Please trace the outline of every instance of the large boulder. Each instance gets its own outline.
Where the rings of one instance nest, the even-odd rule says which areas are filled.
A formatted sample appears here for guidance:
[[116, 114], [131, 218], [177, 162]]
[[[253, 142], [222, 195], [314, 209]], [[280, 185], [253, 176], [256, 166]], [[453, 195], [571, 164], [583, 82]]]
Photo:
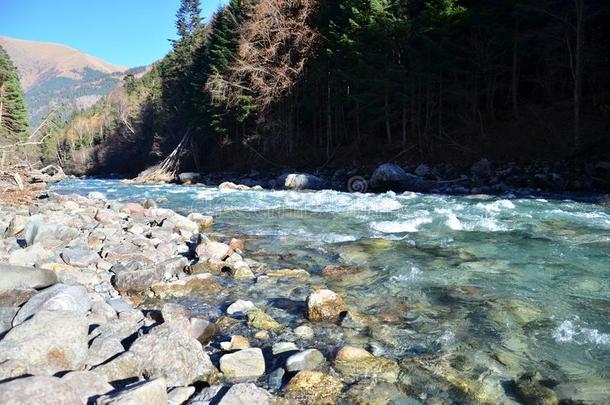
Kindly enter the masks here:
[[121, 382], [129, 380], [138, 380], [141, 374], [141, 371], [139, 359], [131, 352], [127, 351], [92, 369], [95, 372], [105, 377], [107, 381], [112, 382], [116, 381]]
[[284, 184], [285, 189], [298, 190], [303, 190], [307, 189], [312, 190], [319, 190], [323, 188], [324, 184], [324, 180], [321, 178], [311, 174], [289, 174], [285, 176], [285, 179], [279, 184]]
[[257, 348], [251, 348], [238, 351], [234, 353], [224, 355], [220, 359], [220, 368], [225, 377], [226, 378], [233, 381], [244, 381], [256, 379], [265, 374], [265, 361], [261, 349]]
[[4, 264], [0, 264], [0, 290], [13, 289], [39, 289], [47, 287], [57, 283], [58, 281], [57, 276], [53, 271], [28, 267], [16, 266]]
[[186, 386], [198, 381], [204, 381], [210, 378], [216, 371], [209, 357], [203, 350], [202, 345], [185, 330], [174, 326], [163, 324], [153, 329], [149, 333], [138, 338], [130, 347], [130, 351], [138, 358], [144, 374], [152, 378], [162, 377], [166, 378], [168, 386]]
[[189, 184], [194, 183], [200, 180], [201, 179], [201, 175], [200, 173], [192, 172], [184, 172], [186, 173], [181, 173], [178, 175], [178, 179], [179, 183], [184, 184]]
[[87, 346], [89, 325], [84, 315], [73, 311], [43, 311], [37, 312], [34, 316], [10, 330], [0, 342], [0, 362], [11, 359], [23, 362], [26, 366], [28, 372], [35, 375], [48, 374], [54, 374], [60, 371], [79, 369], [84, 366], [87, 356]]
[[423, 191], [429, 188], [429, 183], [425, 180], [412, 174], [406, 172], [398, 165], [390, 163], [386, 163], [379, 166], [372, 174], [369, 184], [372, 190], [377, 191], [387, 191], [391, 190], [396, 191], [402, 191], [406, 190], [417, 191]]
[[21, 378], [0, 384], [0, 403], [6, 405], [36, 404], [37, 405], [52, 405], [56, 404], [69, 405], [81, 405], [84, 403], [75, 390], [60, 378], [48, 376], [33, 376], [31, 377]]
[[327, 289], [321, 289], [311, 292], [306, 300], [307, 308], [307, 318], [311, 321], [329, 321], [334, 322], [339, 320], [348, 310], [347, 306], [339, 295], [332, 291]]
[[91, 301], [85, 287], [78, 285], [73, 285], [57, 284], [40, 292], [31, 298], [20, 310], [13, 321], [13, 325], [19, 325], [34, 314], [42, 310], [53, 311], [73, 311], [83, 315], [87, 314], [91, 308]]

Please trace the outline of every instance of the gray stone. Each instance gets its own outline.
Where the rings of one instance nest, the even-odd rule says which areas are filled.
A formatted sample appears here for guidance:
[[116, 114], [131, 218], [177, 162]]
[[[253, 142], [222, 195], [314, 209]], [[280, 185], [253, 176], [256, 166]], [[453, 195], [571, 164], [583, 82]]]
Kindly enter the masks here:
[[154, 328], [149, 333], [138, 338], [130, 347], [130, 351], [139, 359], [143, 372], [148, 376], [153, 378], [160, 377], [165, 377], [169, 387], [190, 385], [196, 381], [205, 380], [213, 374], [216, 370], [209, 357], [203, 350], [201, 344], [183, 329], [164, 324]]
[[0, 342], [0, 361], [11, 359], [21, 361], [27, 364], [28, 371], [33, 374], [54, 374], [59, 371], [79, 369], [84, 366], [87, 355], [87, 348], [88, 322], [83, 315], [73, 311], [48, 311], [44, 310], [37, 313], [31, 318], [10, 330]]
[[309, 340], [313, 339], [314, 335], [314, 331], [313, 330], [310, 326], [306, 325], [302, 325], [294, 329], [293, 333], [298, 337], [305, 340]]
[[315, 349], [309, 349], [302, 352], [294, 354], [287, 359], [286, 364], [286, 369], [290, 372], [302, 371], [309, 370], [316, 370], [319, 366], [325, 362], [324, 356], [319, 350]]
[[111, 382], [116, 381], [122, 381], [134, 378], [139, 378], [141, 371], [139, 359], [131, 352], [124, 352], [118, 356], [92, 369], [95, 372], [105, 377], [107, 381]]
[[53, 285], [58, 282], [56, 274], [52, 271], [28, 267], [15, 266], [4, 264], [0, 264], [0, 289], [16, 289], [20, 288], [31, 289], [38, 289]]
[[299, 350], [297, 346], [292, 342], [276, 342], [272, 347], [272, 351], [273, 355], [277, 355], [283, 353], [293, 351], [297, 351]]
[[192, 183], [197, 181], [201, 178], [201, 174], [200, 173], [192, 172], [184, 172], [186, 173], [181, 173], [178, 175], [178, 179], [180, 183], [184, 184], [185, 183]]
[[184, 403], [194, 394], [196, 389], [192, 385], [187, 387], [176, 387], [172, 389], [168, 392], [168, 396], [167, 403], [169, 405], [180, 405]]
[[91, 302], [85, 287], [81, 286], [74, 286], [62, 284], [57, 284], [40, 292], [33, 297], [22, 307], [13, 321], [13, 325], [18, 325], [34, 314], [42, 310], [53, 311], [74, 311], [83, 315], [87, 314], [91, 308]]
[[220, 368], [226, 378], [233, 381], [244, 381], [256, 379], [265, 373], [265, 361], [261, 349], [257, 348], [251, 348], [238, 351], [234, 353], [224, 355], [220, 359]]
[[[0, 306], [17, 307], [22, 305], [26, 302], [33, 296], [38, 292], [34, 289], [30, 288], [12, 288], [8, 289], [0, 289]], [[0, 269], [0, 276], [2, 272]]]
[[284, 368], [280, 367], [270, 373], [267, 379], [268, 384], [270, 388], [275, 389], [280, 389], [282, 385], [285, 372]]
[[223, 385], [216, 384], [209, 387], [204, 388], [196, 395], [188, 401], [188, 405], [206, 405], [217, 404], [220, 394], [223, 389]]
[[82, 403], [89, 403], [94, 401], [98, 397], [114, 390], [113, 386], [110, 385], [102, 375], [91, 371], [72, 371], [61, 377], [61, 381], [71, 387], [71, 388], [81, 399]]
[[9, 223], [5, 233], [5, 237], [12, 237], [20, 234], [25, 228], [29, 219], [29, 217], [21, 215], [14, 215]]
[[0, 307], [0, 336], [5, 332], [6, 332], [12, 328], [12, 322], [15, 316], [19, 309], [20, 308], [14, 307]]
[[132, 271], [121, 271], [116, 273], [112, 280], [114, 286], [118, 291], [125, 292], [143, 292], [148, 290], [153, 284], [176, 275], [184, 269], [188, 263], [187, 259], [183, 257], [174, 257], [166, 260], [148, 269]]
[[98, 398], [96, 402], [97, 405], [167, 405], [166, 381], [162, 378], [158, 378], [150, 381], [139, 382], [129, 386], [115, 393]]
[[125, 351], [125, 349], [119, 338], [112, 336], [99, 336], [93, 340], [88, 350], [86, 363], [90, 366], [96, 366], [103, 363], [112, 358]]
[[403, 190], [403, 183], [408, 179], [408, 174], [398, 165], [390, 163], [386, 163], [379, 166], [373, 173], [370, 179], [370, 185], [373, 189], [385, 191], [390, 190]]
[[227, 309], [227, 314], [231, 315], [238, 314], [244, 314], [249, 310], [255, 308], [255, 305], [250, 301], [249, 301], [238, 299], [238, 300], [231, 304]]
[[163, 319], [164, 323], [184, 329], [190, 333], [191, 329], [190, 317], [191, 313], [187, 308], [182, 305], [174, 303], [165, 303], [162, 308], [161, 312]]
[[60, 255], [63, 260], [66, 264], [71, 265], [77, 267], [87, 267], [95, 264], [100, 261], [100, 256], [94, 251], [86, 247], [75, 247], [61, 250]]
[[82, 405], [83, 403], [77, 393], [67, 384], [59, 378], [47, 376], [33, 376], [31, 377], [21, 378], [0, 384], [0, 403], [4, 405], [18, 405], [25, 404], [48, 405], [60, 404], [65, 405]]
[[244, 404], [253, 405], [270, 405], [273, 400], [273, 396], [268, 392], [252, 383], [240, 383], [232, 386], [220, 400], [217, 405], [240, 405]]
[[198, 340], [201, 344], [206, 344], [213, 338], [220, 334], [220, 328], [214, 323], [206, 319], [195, 317], [190, 318], [190, 330], [191, 336]]

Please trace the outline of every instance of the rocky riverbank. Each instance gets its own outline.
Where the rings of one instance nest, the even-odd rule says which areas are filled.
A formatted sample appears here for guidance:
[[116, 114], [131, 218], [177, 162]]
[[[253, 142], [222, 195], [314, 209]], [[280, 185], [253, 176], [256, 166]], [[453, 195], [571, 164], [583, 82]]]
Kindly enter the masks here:
[[[514, 403], [514, 399], [495, 380], [466, 377], [466, 365], [491, 367], [514, 386], [514, 395], [523, 401], [552, 404], [559, 402], [558, 393], [544, 385], [542, 376], [525, 374], [511, 356], [466, 358], [441, 351], [397, 358], [384, 350], [384, 346], [399, 347], [409, 336], [392, 326], [394, 313], [376, 317], [354, 311], [351, 302], [328, 288], [327, 282], [366, 276], [366, 269], [347, 266], [328, 266], [318, 275], [296, 268], [280, 268], [248, 258], [246, 242], [214, 232], [213, 218], [202, 213], [181, 214], [160, 207], [152, 200], [126, 204], [108, 200], [98, 192], [86, 196], [48, 194], [25, 205], [0, 205], [0, 312], [0, 403], [197, 404], [264, 404], [405, 403], [450, 404], [457, 399], [480, 403]], [[430, 307], [425, 316], [434, 316]]]

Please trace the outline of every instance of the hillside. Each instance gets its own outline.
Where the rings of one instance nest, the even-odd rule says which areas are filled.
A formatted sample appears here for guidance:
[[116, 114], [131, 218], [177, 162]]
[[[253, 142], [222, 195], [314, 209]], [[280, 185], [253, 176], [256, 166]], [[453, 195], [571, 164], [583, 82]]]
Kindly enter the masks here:
[[21, 83], [26, 96], [29, 117], [31, 125], [36, 125], [46, 114], [55, 108], [64, 105], [67, 114], [75, 109], [87, 108], [92, 105], [104, 95], [108, 94], [116, 85], [128, 68], [114, 65], [64, 45], [16, 39], [0, 36], [0, 44], [6, 51], [18, 69]]

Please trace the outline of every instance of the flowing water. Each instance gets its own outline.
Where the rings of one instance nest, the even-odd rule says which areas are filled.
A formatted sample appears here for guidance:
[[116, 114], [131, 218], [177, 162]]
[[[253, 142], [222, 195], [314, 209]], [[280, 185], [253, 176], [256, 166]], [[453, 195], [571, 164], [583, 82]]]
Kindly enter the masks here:
[[[468, 366], [457, 367], [457, 376], [481, 382], [487, 374], [495, 374], [499, 382], [526, 371], [537, 371], [555, 383], [575, 383], [593, 386], [610, 385], [610, 207], [566, 198], [527, 198], [480, 196], [463, 197], [409, 193], [353, 194], [331, 191], [305, 192], [283, 191], [231, 191], [208, 187], [189, 187], [173, 185], [126, 185], [112, 180], [71, 180], [55, 185], [54, 190], [63, 193], [101, 191], [112, 199], [135, 201], [151, 198], [181, 213], [198, 212], [215, 216], [215, 233], [245, 238], [248, 256], [266, 263], [271, 268], [303, 268], [316, 275], [328, 264], [357, 266], [366, 270], [346, 280], [334, 281], [315, 277], [315, 283], [327, 285], [344, 296], [350, 307], [379, 321], [378, 330], [365, 334], [343, 334], [339, 339], [367, 344], [369, 348], [399, 360], [437, 353], [466, 354]], [[253, 286], [239, 292], [273, 304], [272, 294], [298, 302], [303, 294], [297, 287], [280, 284], [258, 290]], [[273, 315], [296, 326], [304, 320], [288, 304], [278, 304]]]

